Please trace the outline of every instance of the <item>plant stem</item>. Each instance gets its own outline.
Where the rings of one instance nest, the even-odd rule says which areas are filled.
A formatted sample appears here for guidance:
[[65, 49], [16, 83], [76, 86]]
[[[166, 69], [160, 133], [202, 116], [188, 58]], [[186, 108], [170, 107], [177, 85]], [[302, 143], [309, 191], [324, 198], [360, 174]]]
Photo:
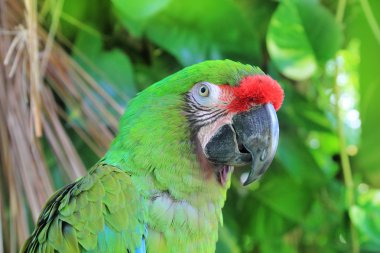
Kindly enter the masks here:
[[[339, 104], [340, 96], [340, 91], [337, 82], [335, 82], [334, 89], [336, 100], [335, 108], [336, 112], [337, 122], [337, 129], [339, 141], [340, 151], [340, 156], [345, 186], [346, 188], [346, 199], [348, 207], [348, 210], [355, 205], [354, 190], [354, 184], [352, 176], [352, 172], [350, 163], [348, 155], [346, 151], [346, 141], [344, 131], [344, 124], [342, 116], [341, 109]], [[352, 253], [359, 253], [359, 242], [357, 232], [352, 222], [350, 222], [351, 244], [352, 249]]]
[[338, 23], [342, 23], [344, 15], [346, 5], [347, 1], [348, 0], [339, 0], [336, 14], [336, 20]]
[[57, 0], [53, 10], [52, 17], [52, 22], [51, 24], [46, 42], [45, 48], [43, 52], [43, 56], [41, 60], [40, 66], [40, 72], [41, 77], [44, 77], [51, 51], [53, 48], [54, 42], [55, 42], [54, 38], [56, 34], [58, 28], [59, 22], [60, 19], [63, 6], [64, 0]]
[[36, 137], [42, 137], [41, 108], [41, 97], [40, 93], [42, 89], [41, 79], [40, 72], [39, 49], [39, 41], [37, 29], [37, 0], [24, 0], [26, 11], [26, 22], [28, 34], [27, 46], [28, 50], [29, 58], [29, 70], [30, 75], [29, 79], [30, 83], [30, 102], [31, 112], [33, 116], [34, 129]]
[[[355, 205], [354, 186], [351, 167], [349, 159], [346, 148], [346, 142], [344, 130], [344, 121], [339, 103], [340, 99], [340, 89], [337, 81], [337, 77], [339, 72], [339, 66], [336, 61], [336, 72], [334, 86], [334, 92], [336, 100], [335, 105], [335, 111], [337, 119], [337, 132], [339, 140], [341, 162], [344, 180], [345, 185], [346, 189], [346, 201], [348, 207], [348, 211]], [[350, 221], [351, 249], [351, 253], [360, 253], [360, 246], [357, 232], [355, 227], [351, 220]], [[340, 24], [342, 24], [344, 16], [347, 0], [339, 0], [336, 15], [336, 21]]]
[[376, 21], [376, 19], [367, 0], [360, 0], [360, 3], [368, 23], [374, 35], [379, 43], [380, 43], [380, 28]]

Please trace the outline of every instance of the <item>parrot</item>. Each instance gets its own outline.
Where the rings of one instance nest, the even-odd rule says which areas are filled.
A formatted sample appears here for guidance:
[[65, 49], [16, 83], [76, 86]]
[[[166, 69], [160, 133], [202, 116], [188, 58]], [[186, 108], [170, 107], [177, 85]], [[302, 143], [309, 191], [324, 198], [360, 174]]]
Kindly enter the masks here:
[[186, 67], [146, 88], [129, 101], [119, 123], [119, 130], [105, 155], [89, 170], [88, 174], [55, 192], [42, 211], [32, 234], [26, 241], [20, 252], [126, 252], [130, 253], [163, 252], [215, 252], [219, 226], [223, 224], [222, 209], [226, 200], [226, 193], [231, 184], [231, 175], [235, 167], [249, 168], [243, 183], [247, 185], [260, 178], [267, 170], [274, 158], [279, 140], [279, 126], [277, 112], [283, 103], [284, 92], [279, 83], [266, 74], [258, 67], [226, 59], [222, 60], [208, 60]]

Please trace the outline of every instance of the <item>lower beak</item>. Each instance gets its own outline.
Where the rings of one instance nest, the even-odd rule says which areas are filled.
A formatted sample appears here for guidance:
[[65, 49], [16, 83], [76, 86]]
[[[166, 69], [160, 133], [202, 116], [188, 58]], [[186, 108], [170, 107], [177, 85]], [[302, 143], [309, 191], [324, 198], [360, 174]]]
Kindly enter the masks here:
[[249, 111], [235, 115], [232, 120], [233, 122], [234, 129], [237, 135], [237, 141], [242, 144], [247, 151], [251, 154], [251, 168], [248, 177], [244, 183], [245, 186], [260, 178], [266, 171], [273, 160], [277, 149], [279, 136], [279, 128], [277, 116], [273, 105], [268, 103], [258, 108], [254, 108]]

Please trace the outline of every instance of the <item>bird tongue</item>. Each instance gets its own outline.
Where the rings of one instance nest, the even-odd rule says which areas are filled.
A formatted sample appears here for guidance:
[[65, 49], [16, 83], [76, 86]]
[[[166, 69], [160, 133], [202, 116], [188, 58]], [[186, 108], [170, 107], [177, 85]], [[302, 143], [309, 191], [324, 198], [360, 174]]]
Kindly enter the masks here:
[[219, 178], [219, 182], [224, 186], [225, 186], [227, 181], [227, 177], [230, 171], [232, 171], [233, 167], [232, 166], [224, 165], [221, 170], [220, 170], [218, 174]]

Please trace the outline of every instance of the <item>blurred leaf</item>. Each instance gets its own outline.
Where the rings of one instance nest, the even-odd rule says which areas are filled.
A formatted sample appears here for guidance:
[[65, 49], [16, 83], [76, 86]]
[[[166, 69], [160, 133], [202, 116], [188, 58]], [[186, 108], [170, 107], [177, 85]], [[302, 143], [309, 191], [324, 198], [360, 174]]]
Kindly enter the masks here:
[[319, 167], [329, 179], [333, 179], [339, 171], [339, 167], [337, 163], [332, 159], [333, 156], [339, 153], [340, 149], [339, 147], [339, 143], [338, 139], [336, 135], [330, 132], [318, 132], [314, 131], [309, 134], [307, 141], [308, 146], [310, 147], [309, 152], [311, 153]]
[[[361, 143], [357, 159], [355, 161], [358, 168], [366, 174], [366, 179], [373, 185], [380, 189], [380, 164], [379, 145], [380, 141], [379, 124], [380, 92], [380, 78], [379, 74], [380, 58], [378, 52], [380, 52], [380, 41], [377, 40], [369, 26], [365, 16], [362, 12], [352, 14], [355, 18], [353, 23], [351, 32], [353, 37], [360, 39], [360, 65], [359, 69], [360, 79], [360, 115], [362, 123], [362, 128]], [[377, 23], [380, 24], [380, 1], [373, 0], [369, 2]]]
[[277, 153], [277, 156], [276, 156], [281, 163], [294, 180], [299, 183], [306, 182], [312, 187], [320, 186], [325, 179], [323, 174], [318, 165], [310, 153], [304, 142], [299, 138], [296, 137], [293, 132], [286, 133], [282, 132]]
[[[332, 130], [331, 124], [324, 114], [324, 112], [314, 105], [312, 104], [303, 97], [299, 96], [292, 96], [289, 92], [286, 99], [282, 109], [279, 113], [279, 117], [281, 118], [284, 125], [289, 125], [286, 127], [297, 127], [307, 129], [308, 131], [313, 130], [324, 132], [331, 132]], [[291, 105], [289, 107], [287, 101], [291, 101]]]
[[169, 4], [171, 0], [144, 0], [140, 1], [118, 0], [112, 0], [116, 14], [121, 17], [120, 22], [135, 36], [140, 37], [149, 23], [148, 22], [150, 17], [152, 17], [163, 9]]
[[122, 14], [136, 20], [145, 19], [150, 17], [160, 11], [168, 5], [171, 0], [141, 0], [137, 1], [121, 0], [112, 0], [113, 3], [117, 9], [121, 11]]
[[[64, 3], [63, 7], [62, 12], [77, 20], [85, 20], [87, 5], [85, 1], [66, 0]], [[76, 27], [64, 20], [62, 20], [60, 26], [61, 31], [66, 37], [71, 38], [75, 36], [78, 31]]]
[[313, 53], [313, 51], [308, 39], [295, 3], [289, 0], [283, 0], [274, 14], [270, 23], [267, 35], [267, 45], [269, 53], [275, 64], [285, 76], [295, 80], [303, 80], [308, 78], [317, 70], [317, 61]]
[[180, 67], [170, 55], [162, 54], [156, 56], [154, 54], [149, 65], [142, 63], [137, 63], [134, 65], [135, 73], [135, 77], [138, 89], [141, 90], [156, 82], [177, 71], [181, 68]]
[[[294, 222], [300, 222], [303, 218], [306, 213], [312, 202], [312, 199], [310, 199], [310, 189], [308, 185], [303, 185], [304, 182], [296, 182], [293, 178], [282, 173], [278, 173], [275, 175], [274, 173], [269, 179], [269, 175], [262, 183], [259, 189], [254, 192], [254, 196], [260, 201], [277, 213], [290, 220]], [[306, 180], [305, 180], [305, 182], [311, 182]], [[304, 169], [306, 172], [308, 171]]]
[[[260, 60], [259, 49], [259, 45], [255, 35], [255, 31], [248, 20], [244, 16], [240, 15], [241, 10], [234, 2], [226, 0], [213, 0], [209, 1], [193, 0], [186, 0], [182, 1], [171, 1], [168, 5], [155, 15], [146, 19], [138, 20], [131, 20], [129, 10], [119, 11], [117, 12], [123, 21], [126, 28], [135, 31], [139, 31], [146, 35], [150, 40], [169, 52], [183, 65], [188, 65], [208, 59], [216, 59], [223, 58], [224, 54], [231, 56], [240, 56], [257, 62]], [[221, 32], [221, 26], [223, 26], [223, 32]], [[121, 8], [116, 5], [116, 9]], [[228, 16], [228, 22], [225, 21]]]
[[341, 184], [332, 183], [328, 189], [321, 190], [319, 196], [314, 196], [313, 204], [305, 218], [302, 224], [304, 235], [304, 243], [309, 250], [304, 250], [301, 252], [324, 252], [328, 253], [343, 252], [347, 252], [346, 245], [338, 238], [344, 235], [347, 227], [342, 222], [345, 213], [344, 188]]
[[350, 212], [350, 217], [357, 228], [360, 232], [360, 237], [363, 248], [369, 251], [374, 252], [378, 252], [380, 245], [380, 190], [370, 190], [362, 192], [359, 196], [358, 201], [356, 206], [351, 207]]
[[249, 187], [242, 188], [238, 181], [233, 181], [233, 187], [228, 192], [226, 207], [222, 210], [225, 224], [234, 239], [236, 235], [238, 244], [243, 252], [272, 252], [276, 248], [276, 252], [296, 252], [293, 243], [289, 240], [284, 235], [292, 232], [297, 222], [302, 222], [302, 218], [307, 212], [312, 200], [306, 198], [311, 192], [295, 181], [282, 170], [279, 170], [275, 163], [275, 167], [270, 170], [263, 180], [257, 183], [260, 186], [254, 190]]
[[270, 23], [267, 36], [267, 45], [270, 56], [277, 67], [285, 76], [294, 80], [304, 80], [311, 77], [317, 69], [319, 63], [323, 63], [334, 55], [339, 48], [341, 41], [341, 34], [339, 28], [331, 14], [319, 4], [315, 2], [303, 2], [292, 0], [283, 0], [274, 14]]
[[226, 226], [222, 226], [219, 230], [219, 239], [217, 245], [216, 252], [221, 253], [240, 253], [241, 251], [239, 246], [237, 243], [236, 236], [231, 233]]
[[242, 11], [242, 15], [245, 15], [252, 25], [254, 27], [255, 33], [260, 41], [260, 44], [265, 44], [265, 37], [271, 17], [275, 10], [277, 5], [280, 4], [276, 1], [258, 0], [237, 0], [237, 2], [241, 7]]
[[319, 63], [324, 63], [328, 60], [334, 57], [336, 53], [340, 47], [342, 43], [342, 34], [341, 30], [334, 17], [332, 13], [323, 6], [317, 1], [314, 2], [310, 1], [300, 1], [297, 5], [299, 14], [309, 42], [313, 50], [315, 56]]
[[61, 34], [62, 34], [67, 38], [74, 40], [76, 35], [81, 31], [85, 30], [97, 32], [101, 35], [101, 31], [106, 30], [109, 23], [109, 9], [110, 5], [107, 0], [100, 0], [95, 3], [97, 4], [90, 4], [86, 1], [65, 0], [63, 6], [60, 27]]

